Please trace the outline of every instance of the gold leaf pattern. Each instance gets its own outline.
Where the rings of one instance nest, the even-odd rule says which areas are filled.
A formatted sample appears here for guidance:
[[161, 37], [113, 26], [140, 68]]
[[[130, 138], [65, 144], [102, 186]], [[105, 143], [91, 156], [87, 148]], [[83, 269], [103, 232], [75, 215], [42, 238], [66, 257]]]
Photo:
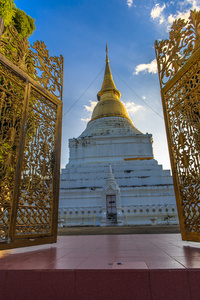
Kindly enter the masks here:
[[200, 13], [195, 10], [190, 12], [190, 16], [188, 21], [181, 19], [176, 20], [173, 24], [169, 33], [169, 39], [158, 41], [155, 42], [155, 47], [158, 64], [158, 68], [161, 85], [163, 87], [178, 71], [187, 61], [190, 56], [199, 48], [200, 42]]
[[[19, 141], [19, 133], [21, 120], [21, 116], [23, 108], [24, 92], [24, 84], [22, 80], [10, 70], [4, 66], [0, 65], [0, 133], [0, 233], [4, 238], [7, 234], [8, 226], [10, 218], [10, 214], [12, 202], [14, 186], [14, 181], [13, 181], [16, 164], [16, 149], [18, 145]], [[3, 75], [7, 72], [7, 76]]]
[[[57, 112], [57, 106], [33, 89], [30, 96], [29, 116], [27, 124], [27, 132], [25, 146], [25, 152], [23, 164], [23, 169], [21, 175], [21, 181], [17, 221], [16, 228], [16, 235], [26, 234], [47, 233], [51, 230], [52, 211], [53, 199], [53, 177], [52, 168], [53, 170], [52, 159], [54, 150]], [[23, 225], [23, 231], [20, 229]]]
[[31, 47], [27, 38], [20, 38], [16, 29], [11, 24], [5, 31], [1, 38], [0, 47], [0, 52], [6, 56], [10, 60], [21, 69], [28, 74], [34, 79], [38, 81], [44, 88], [50, 91], [53, 95], [62, 100], [62, 92], [63, 70], [63, 56], [58, 57], [56, 56], [50, 57], [49, 52], [46, 47], [45, 43], [40, 41], [35, 42]]

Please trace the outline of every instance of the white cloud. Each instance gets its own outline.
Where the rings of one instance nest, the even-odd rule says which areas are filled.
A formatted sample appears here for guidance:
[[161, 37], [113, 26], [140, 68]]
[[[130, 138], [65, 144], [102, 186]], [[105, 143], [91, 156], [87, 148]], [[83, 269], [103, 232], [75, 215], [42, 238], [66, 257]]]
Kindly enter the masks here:
[[131, 114], [135, 113], [139, 110], [144, 108], [143, 106], [135, 104], [135, 103], [130, 101], [124, 102], [122, 100], [122, 102], [127, 110], [129, 114]]
[[91, 118], [81, 118], [81, 121], [88, 122], [89, 122]]
[[141, 64], [137, 66], [136, 66], [134, 74], [137, 75], [141, 72], [144, 72], [142, 71], [154, 74], [158, 73], [157, 72], [157, 63], [155, 58], [154, 60], [147, 64]]
[[164, 21], [163, 10], [164, 10], [166, 6], [164, 3], [163, 6], [160, 6], [158, 2], [151, 11], [151, 13], [150, 14], [152, 19], [155, 20], [153, 19], [158, 19], [160, 24], [162, 24]]
[[132, 7], [133, 4], [133, 0], [127, 0], [127, 5], [130, 7]]
[[[188, 20], [188, 18], [190, 14], [190, 10], [200, 10], [200, 0], [189, 0], [165, 1], [166, 2], [165, 4], [163, 0], [162, 1], [156, 0], [156, 4], [152, 7], [151, 8], [149, 7], [151, 2], [149, 0], [149, 4], [147, 8], [144, 4], [143, 8], [149, 9], [150, 8], [150, 14], [151, 20], [153, 20], [156, 24], [166, 28], [166, 31], [169, 31], [173, 22], [177, 19], [181, 18], [182, 19]], [[135, 1], [133, 0], [126, 0], [126, 4], [130, 7], [135, 6]]]
[[[198, 0], [185, 0], [181, 1], [172, 1], [168, 2], [162, 6], [158, 2], [152, 9], [150, 15], [153, 20], [160, 24], [162, 24], [166, 26], [166, 30], [169, 31], [173, 22], [177, 19], [181, 18], [182, 19], [188, 20], [188, 18], [190, 14], [190, 10], [200, 10], [200, 1]], [[171, 13], [170, 11], [172, 7], [173, 5], [173, 10], [176, 9], [176, 13]]]
[[175, 20], [176, 19], [174, 15], [170, 14], [168, 17], [168, 23], [172, 24]]
[[177, 19], [181, 18], [187, 21], [190, 15], [190, 10], [200, 10], [200, 5], [199, 5], [196, 3], [200, 1], [192, 0], [186, 0], [182, 2], [179, 2], [181, 11], [180, 9], [179, 11], [178, 9], [177, 13], [169, 15], [166, 22], [167, 26], [167, 28], [168, 32], [171, 28], [172, 23]]
[[97, 101], [95, 101], [89, 100], [90, 104], [90, 106], [84, 105], [85, 109], [83, 109], [89, 112], [92, 112], [97, 103]]
[[181, 18], [182, 19], [188, 20], [188, 19], [190, 15], [190, 10], [183, 12], [177, 12], [179, 13], [172, 15], [171, 13], [169, 16], [167, 20], [169, 24], [168, 27], [170, 26], [171, 28], [172, 23], [177, 19]]
[[179, 2], [180, 6], [184, 8], [185, 6], [189, 5], [192, 7], [188, 8], [193, 10], [195, 9], [199, 9], [199, 4], [198, 6], [199, 0], [183, 0], [185, 1], [181, 1]]
[[159, 20], [159, 22], [161, 25], [164, 21], [165, 20], [163, 16], [161, 16]]
[[88, 105], [84, 105], [85, 109], [84, 110], [88, 112], [89, 112], [89, 116], [88, 116], [85, 118], [81, 118], [81, 121], [87, 122], [90, 121], [92, 112], [93, 112], [95, 105], [96, 107], [97, 101], [95, 101], [89, 100], [90, 104], [88, 107]]

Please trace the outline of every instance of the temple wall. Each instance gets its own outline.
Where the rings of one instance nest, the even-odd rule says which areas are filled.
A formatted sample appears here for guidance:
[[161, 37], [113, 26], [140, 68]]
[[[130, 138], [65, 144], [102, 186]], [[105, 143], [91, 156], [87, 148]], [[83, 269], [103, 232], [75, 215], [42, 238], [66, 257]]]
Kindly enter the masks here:
[[[175, 225], [179, 224], [176, 205], [172, 204], [163, 205], [159, 204], [160, 205], [140, 205], [122, 206], [122, 211], [121, 215], [122, 223], [121, 225], [167, 225], [171, 224]], [[88, 207], [83, 207], [59, 208], [59, 213], [60, 227], [75, 226], [101, 226], [102, 210], [100, 206], [90, 206]]]
[[[95, 162], [95, 160], [99, 162], [112, 161], [123, 161], [124, 159], [137, 158], [153, 158], [152, 147], [152, 140], [151, 142], [152, 135], [148, 134], [145, 135], [141, 134], [131, 136], [112, 136], [102, 137], [85, 138], [71, 139], [69, 140], [70, 156], [69, 163]], [[123, 146], [126, 145], [126, 147]]]

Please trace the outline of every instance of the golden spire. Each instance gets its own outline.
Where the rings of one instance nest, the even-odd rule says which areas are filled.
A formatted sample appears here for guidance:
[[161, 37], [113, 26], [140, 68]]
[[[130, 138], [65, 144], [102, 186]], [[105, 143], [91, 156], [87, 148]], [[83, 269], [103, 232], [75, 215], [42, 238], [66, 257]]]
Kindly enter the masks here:
[[109, 62], [108, 57], [108, 47], [106, 42], [106, 62]]
[[117, 90], [113, 80], [112, 75], [110, 68], [108, 56], [108, 47], [106, 42], [106, 65], [105, 70], [103, 83], [101, 89], [97, 95], [98, 102], [99, 100], [100, 102], [100, 97], [104, 94], [108, 92], [112, 92], [112, 93], [117, 95], [119, 100], [121, 96], [120, 92]]
[[121, 97], [121, 93], [117, 90], [113, 80], [112, 75], [109, 64], [108, 53], [108, 47], [106, 42], [106, 63], [104, 77], [103, 83], [101, 89], [97, 95], [98, 102], [93, 111], [93, 113], [90, 122], [96, 119], [98, 119], [104, 117], [122, 117], [127, 118], [132, 124], [132, 122], [129, 118], [128, 114], [125, 107], [119, 99]]

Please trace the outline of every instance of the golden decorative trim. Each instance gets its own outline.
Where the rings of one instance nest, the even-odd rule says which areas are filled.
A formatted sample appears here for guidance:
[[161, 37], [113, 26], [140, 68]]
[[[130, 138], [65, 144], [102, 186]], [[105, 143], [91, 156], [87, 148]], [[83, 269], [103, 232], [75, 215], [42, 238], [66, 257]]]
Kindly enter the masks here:
[[93, 121], [101, 118], [110, 117], [119, 117], [128, 119], [131, 123], [133, 123], [132, 120], [125, 116], [113, 114], [105, 114], [107, 115], [102, 115], [95, 118], [94, 118], [88, 122], [88, 124]]

